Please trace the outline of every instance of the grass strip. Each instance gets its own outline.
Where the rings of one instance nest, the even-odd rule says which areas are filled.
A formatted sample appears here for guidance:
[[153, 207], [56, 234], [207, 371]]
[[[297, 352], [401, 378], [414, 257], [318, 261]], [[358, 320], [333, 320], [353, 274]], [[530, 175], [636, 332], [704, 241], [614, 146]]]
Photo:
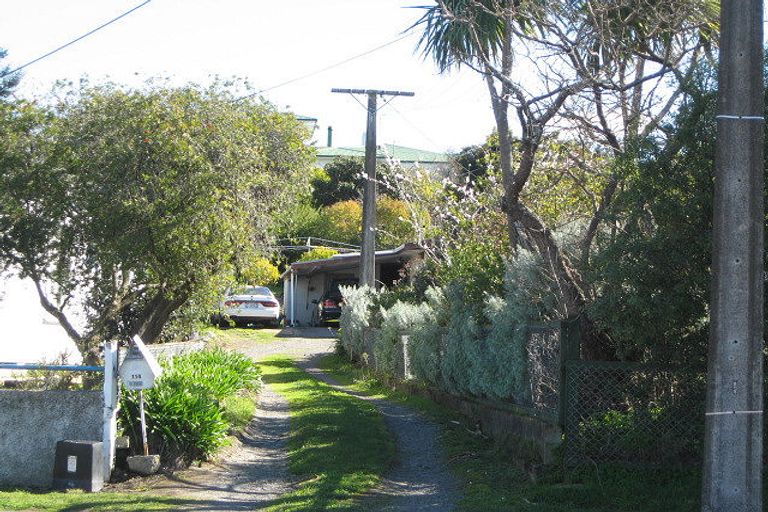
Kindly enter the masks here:
[[257, 343], [270, 343], [278, 340], [277, 335], [281, 329], [251, 328], [228, 328], [224, 329], [216, 327], [207, 327], [201, 330], [201, 334], [212, 337], [215, 342], [225, 343], [230, 342], [245, 341]]
[[37, 492], [20, 490], [0, 491], [0, 510], [75, 511], [150, 511], [177, 510], [183, 506], [194, 506], [196, 501], [166, 497], [154, 497], [143, 494], [129, 493], [87, 493], [80, 491], [54, 492]]
[[534, 482], [525, 468], [524, 461], [514, 462], [520, 455], [502, 447], [492, 441], [476, 435], [464, 426], [458, 414], [428, 399], [394, 390], [375, 377], [370, 371], [357, 367], [344, 357], [331, 354], [323, 359], [320, 367], [341, 383], [363, 393], [410, 406], [425, 413], [444, 425], [444, 434], [441, 440], [450, 468], [464, 482], [464, 494], [458, 510], [469, 512], [507, 511], [512, 512], [691, 512], [699, 510], [699, 476], [697, 471], [676, 471], [672, 469], [641, 470], [612, 467], [600, 467], [586, 472], [565, 482], [560, 467], [550, 468]]
[[231, 425], [231, 429], [237, 431], [243, 430], [250, 422], [256, 410], [256, 392], [248, 391], [244, 391], [237, 395], [224, 398], [222, 402], [223, 412], [224, 419]]
[[382, 474], [391, 463], [395, 452], [394, 442], [380, 414], [371, 404], [334, 389], [316, 380], [295, 366], [292, 360], [285, 358], [273, 358], [260, 362], [264, 381], [288, 400], [291, 413], [291, 432], [289, 440], [289, 469], [300, 481], [296, 490], [281, 497], [267, 510], [275, 512], [301, 511], [306, 512], [332, 510], [356, 510], [356, 498], [377, 484]]

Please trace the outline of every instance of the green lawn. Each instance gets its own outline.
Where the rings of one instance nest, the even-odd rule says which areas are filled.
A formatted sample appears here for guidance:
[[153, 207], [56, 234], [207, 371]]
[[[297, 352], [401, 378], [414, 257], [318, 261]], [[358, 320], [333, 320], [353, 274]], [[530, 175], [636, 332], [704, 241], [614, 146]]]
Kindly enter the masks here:
[[356, 510], [356, 497], [375, 486], [391, 462], [395, 452], [394, 443], [378, 411], [368, 403], [332, 388], [316, 380], [297, 368], [291, 359], [273, 358], [260, 363], [264, 381], [289, 400], [291, 415], [291, 432], [289, 442], [289, 469], [301, 483], [296, 490], [284, 496], [267, 510], [275, 512], [299, 511], [306, 512], [332, 510]]
[[144, 494], [130, 493], [87, 493], [79, 491], [57, 492], [35, 492], [16, 490], [12, 491], [0, 491], [0, 510], [30, 510], [53, 511], [148, 511], [175, 510], [184, 505], [194, 505], [194, 501], [175, 498], [149, 496]]
[[202, 330], [202, 334], [212, 334], [215, 341], [226, 343], [231, 342], [246, 341], [250, 342], [263, 343], [278, 341], [277, 335], [281, 329], [255, 328], [229, 328], [223, 329], [216, 327], [208, 327]]
[[505, 511], [516, 512], [691, 512], [699, 511], [699, 477], [695, 471], [677, 472], [672, 470], [632, 471], [615, 468], [591, 469], [579, 477], [565, 482], [559, 467], [545, 471], [533, 484], [524, 464], [515, 453], [500, 448], [493, 442], [470, 433], [455, 413], [427, 399], [402, 393], [383, 385], [366, 371], [359, 369], [340, 356], [334, 355], [325, 358], [320, 366], [341, 382], [359, 391], [409, 405], [426, 413], [445, 426], [445, 432], [442, 441], [451, 468], [464, 483], [464, 496], [459, 505], [459, 510], [473, 512]]

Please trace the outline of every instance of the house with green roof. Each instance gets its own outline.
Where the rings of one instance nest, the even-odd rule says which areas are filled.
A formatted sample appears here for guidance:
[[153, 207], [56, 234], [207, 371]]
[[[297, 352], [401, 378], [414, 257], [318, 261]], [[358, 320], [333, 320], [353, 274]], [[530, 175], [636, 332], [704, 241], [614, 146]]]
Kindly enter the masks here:
[[[446, 154], [412, 148], [391, 144], [378, 144], [377, 149], [377, 161], [384, 163], [397, 163], [404, 167], [420, 167], [441, 175], [447, 174], [449, 170], [449, 158]], [[317, 149], [317, 162], [320, 167], [324, 167], [335, 159], [341, 157], [365, 157], [365, 147], [322, 147]]]

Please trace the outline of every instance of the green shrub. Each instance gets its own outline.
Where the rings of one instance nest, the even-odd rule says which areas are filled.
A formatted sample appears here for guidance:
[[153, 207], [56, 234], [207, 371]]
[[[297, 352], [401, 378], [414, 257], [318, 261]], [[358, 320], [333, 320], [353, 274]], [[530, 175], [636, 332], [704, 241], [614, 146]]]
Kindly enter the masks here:
[[302, 254], [298, 261], [310, 261], [330, 258], [338, 253], [338, 251], [334, 249], [328, 247], [324, 247], [316, 247]]
[[[165, 464], [175, 464], [179, 459], [185, 463], [210, 457], [225, 441], [232, 424], [233, 416], [227, 413], [226, 401], [242, 390], [256, 390], [260, 381], [259, 369], [254, 362], [241, 354], [225, 352], [221, 348], [190, 353], [161, 361], [164, 371], [153, 388], [144, 391], [148, 437], [152, 452], [159, 453]], [[121, 397], [120, 421], [123, 428], [132, 439], [132, 446], [140, 448], [141, 444], [138, 392], [125, 390]]]

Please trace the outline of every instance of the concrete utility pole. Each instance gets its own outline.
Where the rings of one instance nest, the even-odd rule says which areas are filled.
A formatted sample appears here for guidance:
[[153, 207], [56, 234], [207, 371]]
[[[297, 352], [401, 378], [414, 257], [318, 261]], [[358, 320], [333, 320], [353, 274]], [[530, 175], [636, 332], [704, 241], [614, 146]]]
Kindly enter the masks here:
[[368, 99], [367, 108], [367, 121], [365, 167], [366, 178], [364, 190], [361, 259], [361, 267], [359, 285], [375, 288], [375, 245], [376, 223], [376, 156], [377, 152], [376, 133], [377, 96], [414, 96], [414, 92], [354, 89], [345, 89], [333, 88], [331, 92], [336, 93], [361, 94], [367, 95]]
[[702, 512], [762, 512], [763, 336], [763, 130], [764, 98], [762, 78], [763, 64], [763, 9], [761, 0], [730, 0], [721, 4], [721, 28], [713, 246], [713, 280], [702, 496]]

